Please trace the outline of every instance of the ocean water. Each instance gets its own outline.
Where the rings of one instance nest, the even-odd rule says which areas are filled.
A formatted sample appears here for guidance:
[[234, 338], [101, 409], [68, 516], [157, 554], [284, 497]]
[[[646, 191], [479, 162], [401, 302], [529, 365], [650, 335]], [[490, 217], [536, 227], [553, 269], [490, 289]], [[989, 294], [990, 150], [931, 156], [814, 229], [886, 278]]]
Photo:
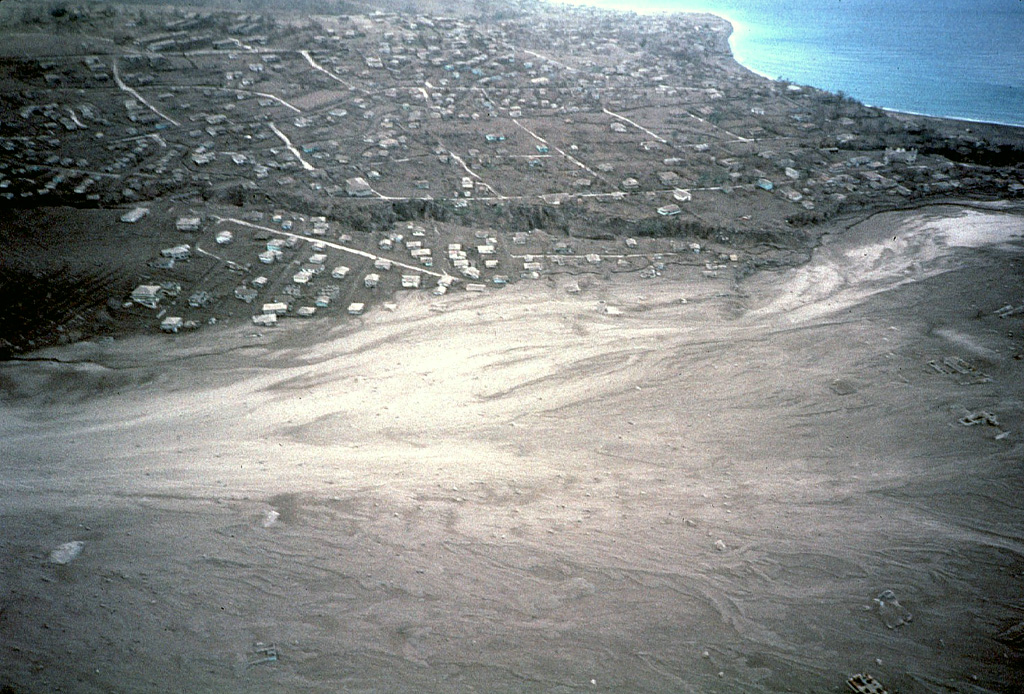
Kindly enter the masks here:
[[566, 0], [572, 3], [639, 12], [708, 11], [727, 18], [735, 26], [731, 42], [734, 55], [742, 65], [767, 76], [847, 94], [873, 106], [923, 114], [1024, 126], [1024, 0]]

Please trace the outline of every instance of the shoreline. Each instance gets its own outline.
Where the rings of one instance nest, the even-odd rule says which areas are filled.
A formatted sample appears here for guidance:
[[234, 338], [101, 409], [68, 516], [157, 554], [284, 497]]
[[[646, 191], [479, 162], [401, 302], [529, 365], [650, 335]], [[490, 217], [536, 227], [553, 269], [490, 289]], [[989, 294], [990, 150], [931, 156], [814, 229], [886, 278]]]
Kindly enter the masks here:
[[[734, 39], [742, 33], [743, 23], [722, 13], [703, 9], [702, 13], [711, 14], [730, 24], [732, 28], [728, 38], [728, 42], [733, 60], [740, 66], [757, 75], [773, 82], [783, 82], [817, 89], [831, 93], [839, 94], [828, 89], [811, 84], [798, 83], [781, 77], [774, 77], [743, 62], [737, 55]], [[1024, 123], [1019, 124], [998, 121], [928, 113], [878, 105], [863, 101], [856, 96], [851, 94], [846, 95], [871, 108], [876, 108], [888, 113], [960, 122], [1011, 128], [1024, 130]], [[679, 14], [689, 14], [692, 12], [680, 11]], [[672, 12], [663, 12], [668, 15]]]
[[[603, 11], [627, 14], [631, 13], [639, 15], [705, 14], [714, 16], [726, 22], [731, 28], [727, 39], [733, 61], [750, 72], [773, 82], [782, 82], [816, 89], [835, 94], [839, 92], [809, 83], [798, 82], [769, 74], [753, 67], [739, 58], [735, 42], [737, 36], [742, 36], [747, 30], [744, 23], [716, 9], [697, 7], [674, 9], [638, 9], [621, 5], [593, 4], [595, 0], [548, 0], [552, 4], [561, 4], [576, 7], [589, 7]], [[891, 113], [960, 122], [1011, 128], [1024, 130], [1024, 122], [1017, 123], [932, 113], [873, 104], [863, 100], [853, 94], [842, 91], [848, 96], [869, 107]]]
[[[1024, 123], [1019, 124], [990, 120], [935, 114], [873, 104], [862, 100], [851, 94], [846, 95], [871, 108], [876, 108], [888, 113], [960, 122], [1011, 128], [1024, 130]], [[773, 82], [784, 82], [813, 88], [836, 94], [839, 93], [811, 84], [803, 84], [779, 77], [774, 77], [745, 63], [738, 57], [734, 39], [742, 33], [743, 23], [721, 13], [708, 10], [701, 11], [713, 15], [730, 24], [732, 28], [728, 38], [728, 42], [733, 60], [739, 65], [757, 75]]]
[[958, 117], [938, 115], [873, 105], [863, 102], [865, 106], [879, 109], [890, 114], [909, 116], [932, 119], [963, 123], [967, 123], [1004, 128], [1010, 128], [1024, 131], [1024, 124], [1018, 124]]

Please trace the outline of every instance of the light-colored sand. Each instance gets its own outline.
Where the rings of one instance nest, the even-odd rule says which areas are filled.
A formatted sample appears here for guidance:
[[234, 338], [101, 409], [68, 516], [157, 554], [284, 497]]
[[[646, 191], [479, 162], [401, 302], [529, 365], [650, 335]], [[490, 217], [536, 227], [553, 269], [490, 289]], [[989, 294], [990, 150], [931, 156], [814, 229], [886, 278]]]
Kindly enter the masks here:
[[[671, 692], [842, 691], [844, 678], [865, 670], [898, 692], [1020, 690], [1021, 653], [992, 637], [1024, 617], [1019, 600], [1024, 582], [1021, 456], [1024, 427], [1019, 326], [990, 312], [1024, 300], [1017, 215], [940, 208], [875, 217], [826, 243], [808, 266], [731, 285], [724, 283], [601, 282], [572, 298], [546, 282], [526, 283], [482, 297], [404, 295], [396, 313], [374, 312], [352, 326], [316, 321], [254, 335], [252, 326], [72, 347], [44, 354], [77, 363], [10, 363], [0, 366], [6, 400], [0, 411], [2, 540], [0, 555], [0, 677], [31, 691], [566, 691]], [[970, 386], [926, 364], [959, 355], [993, 378]], [[914, 619], [890, 631], [873, 599], [890, 588]], [[47, 562], [50, 551], [72, 540], [85, 544], [66, 566]], [[1000, 426], [963, 427], [958, 419], [977, 409], [995, 413]], [[274, 644], [280, 660], [246, 666], [266, 656], [257, 644]], [[601, 315], [609, 304], [624, 315]]]

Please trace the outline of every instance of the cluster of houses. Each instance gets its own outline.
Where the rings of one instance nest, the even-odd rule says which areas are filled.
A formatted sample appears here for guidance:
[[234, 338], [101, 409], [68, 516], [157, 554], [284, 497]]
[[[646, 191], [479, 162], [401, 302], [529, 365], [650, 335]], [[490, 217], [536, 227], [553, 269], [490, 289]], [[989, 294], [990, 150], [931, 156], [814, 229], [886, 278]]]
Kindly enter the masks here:
[[[667, 15], [621, 16], [598, 9], [509, 0], [509, 19], [482, 20], [380, 12], [281, 25], [270, 16], [221, 12], [170, 12], [145, 25], [116, 22], [135, 37], [131, 51], [24, 59], [32, 69], [13, 72], [0, 134], [0, 200], [118, 206], [123, 224], [154, 224], [149, 214], [167, 194], [197, 194], [232, 202], [281, 196], [365, 208], [408, 200], [442, 199], [459, 216], [513, 199], [537, 205], [601, 202], [638, 207], [652, 219], [699, 215], [700, 203], [740, 188], [770, 203], [764, 212], [784, 216], [841, 204], [985, 189], [1024, 195], [1024, 169], [954, 164], [869, 108], [848, 104], [828, 112], [829, 96], [811, 89], [771, 82], [730, 68], [727, 25], [714, 19]], [[568, 242], [537, 253], [526, 231], [511, 235], [512, 244], [532, 251], [515, 255], [502, 248], [506, 236], [487, 230], [428, 243], [424, 227], [413, 224], [382, 237], [371, 261], [342, 259], [320, 239], [305, 250], [299, 235], [326, 239], [332, 228], [324, 217], [271, 216], [276, 233], [263, 237], [231, 227], [204, 228], [203, 215], [193, 211], [176, 217], [174, 227], [184, 235], [155, 249], [149, 267], [156, 277], [173, 277], [216, 252], [229, 270], [246, 274], [231, 293], [239, 303], [261, 308], [253, 320], [270, 325], [283, 315], [310, 316], [342, 304], [349, 315], [361, 315], [376, 292], [422, 289], [437, 274], [433, 293], [444, 295], [458, 278], [468, 292], [508, 283], [507, 267], [521, 278], [537, 278], [576, 252]], [[183, 298], [177, 283], [146, 279], [131, 293], [130, 302], [157, 311], [180, 305], [197, 311], [220, 299], [211, 287]], [[967, 133], [944, 142], [948, 149], [970, 150], [981, 146]], [[576, 260], [594, 270], [611, 264], [597, 252], [582, 252]], [[170, 333], [195, 326], [182, 316], [160, 316]], [[642, 277], [662, 272], [655, 260]]]
[[[265, 192], [348, 197], [459, 197], [499, 197], [503, 186], [547, 204], [563, 204], [568, 197], [595, 195], [594, 200], [639, 203], [652, 214], [675, 215], [696, 189], [728, 190], [737, 186], [779, 197], [801, 208], [888, 196], [907, 197], [983, 187], [1024, 194], [1020, 173], [954, 165], [933, 154], [924, 157], [900, 128], [888, 127], [886, 140], [906, 143], [884, 151], [860, 130], [869, 119], [875, 134], [883, 122], [875, 110], [846, 105], [849, 115], [827, 116], [828, 95], [806, 88], [770, 82], [730, 69], [727, 24], [705, 16], [641, 15], [624, 22], [619, 15], [594, 8], [545, 5], [525, 0], [509, 2], [509, 19], [489, 21], [379, 12], [286, 27], [271, 16], [222, 12], [171, 12], [134, 29], [134, 49], [126, 53], [38, 59], [38, 87], [59, 85], [81, 89], [12, 91], [16, 116], [4, 121], [0, 142], [7, 155], [0, 165], [0, 198], [84, 198], [92, 202], [144, 200], [187, 187], [210, 189], [231, 176]], [[520, 122], [539, 117], [556, 130], [564, 151], [530, 135]], [[134, 91], [116, 99], [90, 95], [89, 87], [108, 90], [120, 64], [120, 79]], [[606, 110], [630, 112], [642, 104], [652, 131], [602, 113]], [[337, 89], [336, 101], [314, 109], [300, 106], [304, 94], [322, 94]], [[969, 133], [946, 143], [950, 149], [978, 146]], [[177, 57], [194, 50], [204, 57], [185, 71]], [[587, 130], [596, 115], [605, 132]], [[293, 142], [286, 146], [274, 128]], [[644, 196], [659, 193], [652, 205]]]
[[[428, 232], [424, 225], [411, 221], [392, 231], [353, 239], [352, 233], [335, 228], [323, 217], [249, 211], [246, 216], [253, 221], [205, 223], [202, 216], [193, 212], [173, 217], [173, 227], [190, 241], [163, 248], [157, 260], [193, 262], [200, 257], [213, 265], [212, 273], [203, 267], [191, 274], [208, 288], [194, 287], [186, 299], [178, 282], [146, 280], [131, 293], [129, 303], [159, 312], [160, 328], [171, 333], [198, 328], [197, 316], [231, 313], [222, 301], [235, 302], [256, 308], [252, 321], [259, 326], [276, 325], [283, 316], [310, 318], [339, 304], [351, 316], [363, 315], [369, 305], [393, 291], [430, 289], [434, 296], [444, 296], [458, 281], [467, 292], [484, 292], [490, 282], [501, 287], [511, 280], [501, 272], [505, 263], [523, 262], [519, 278], [537, 279], [547, 270], [574, 274], [586, 267], [596, 268], [607, 262], [605, 253], [611, 253], [620, 270], [639, 269], [624, 257], [622, 249], [611, 250], [585, 240], [573, 241], [554, 239], [540, 230], [502, 234], [485, 228], [459, 232], [456, 227]], [[647, 279], [659, 276], [666, 267], [661, 253], [640, 252], [638, 239], [628, 238], [623, 241], [626, 251], [650, 262], [638, 275]], [[136, 207], [123, 212], [124, 223], [172, 227], [165, 214], [151, 215], [150, 208]], [[737, 254], [723, 255], [706, 263], [706, 275], [715, 277], [725, 262], [738, 262]], [[245, 277], [227, 297], [218, 289], [228, 271]], [[687, 247], [673, 241], [669, 246], [671, 254], [701, 255], [702, 245], [691, 242]], [[195, 252], [211, 238], [217, 243], [216, 254]], [[174, 277], [174, 264], [160, 267]], [[436, 259], [433, 253], [443, 247], [445, 256]], [[336, 264], [339, 258], [350, 264]]]
[[[351, 299], [342, 304], [347, 315], [362, 315], [371, 301], [389, 291], [430, 289], [434, 296], [443, 296], [459, 281], [467, 292], [484, 292], [488, 282], [501, 286], [509, 282], [508, 276], [500, 273], [499, 249], [502, 243], [498, 232], [476, 229], [471, 243], [451, 242], [444, 245], [443, 270], [435, 271], [435, 250], [423, 225], [410, 222], [377, 238], [376, 249], [388, 255], [378, 255], [365, 251], [366, 238], [355, 242], [351, 234], [332, 230], [324, 216], [304, 217], [277, 213], [270, 216], [272, 227], [205, 224], [202, 216], [193, 212], [173, 218], [173, 228], [187, 237], [189, 241], [162, 248], [150, 267], [176, 277], [174, 262], [194, 262], [198, 257], [216, 266], [212, 274], [203, 269], [191, 275], [212, 286], [220, 285], [219, 272], [235, 272], [247, 277], [229, 295], [242, 304], [258, 307], [252, 320], [260, 326], [273, 325], [283, 316], [312, 317], [336, 304], [343, 294]], [[177, 311], [199, 315], [223, 312], [222, 293], [198, 288], [185, 298], [178, 283], [149, 280], [139, 285], [130, 295], [129, 303], [160, 312], [162, 330], [173, 333], [198, 327], [199, 322]], [[121, 216], [124, 224], [140, 224], [145, 218], [150, 227], [168, 224], [163, 214], [152, 216], [149, 207], [128, 208]], [[216, 253], [196, 250], [210, 238], [217, 244]], [[337, 264], [335, 253], [350, 257], [349, 264]], [[263, 222], [264, 213], [251, 210], [248, 217]], [[530, 234], [517, 234], [513, 244], [524, 244]], [[328, 233], [342, 243], [326, 241]], [[365, 268], [354, 273], [352, 264]], [[407, 260], [399, 260], [401, 251], [407, 254]], [[252, 242], [261, 244], [253, 250]]]

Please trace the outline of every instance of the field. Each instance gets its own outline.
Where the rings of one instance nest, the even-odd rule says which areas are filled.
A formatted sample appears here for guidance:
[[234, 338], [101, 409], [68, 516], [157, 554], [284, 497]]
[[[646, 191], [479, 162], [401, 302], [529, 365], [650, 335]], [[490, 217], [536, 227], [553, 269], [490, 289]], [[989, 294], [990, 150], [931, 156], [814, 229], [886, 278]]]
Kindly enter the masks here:
[[[1023, 688], [1021, 643], [1001, 634], [1024, 620], [1024, 520], [1021, 509], [1024, 412], [1020, 315], [1000, 319], [997, 310], [1024, 302], [1024, 218], [1018, 209], [995, 204], [880, 213], [824, 237], [807, 265], [730, 282], [684, 277], [643, 283], [611, 275], [570, 296], [558, 279], [524, 282], [487, 296], [402, 294], [393, 314], [377, 309], [350, 323], [321, 318], [268, 330], [238, 323], [175, 336], [148, 334], [62, 346], [0, 364], [3, 475], [0, 479], [0, 683], [15, 691], [840, 692], [853, 673], [869, 672], [892, 692], [1015, 692]], [[78, 557], [56, 564], [49, 553], [72, 540], [84, 543]], [[906, 612], [874, 601], [890, 589]]]

